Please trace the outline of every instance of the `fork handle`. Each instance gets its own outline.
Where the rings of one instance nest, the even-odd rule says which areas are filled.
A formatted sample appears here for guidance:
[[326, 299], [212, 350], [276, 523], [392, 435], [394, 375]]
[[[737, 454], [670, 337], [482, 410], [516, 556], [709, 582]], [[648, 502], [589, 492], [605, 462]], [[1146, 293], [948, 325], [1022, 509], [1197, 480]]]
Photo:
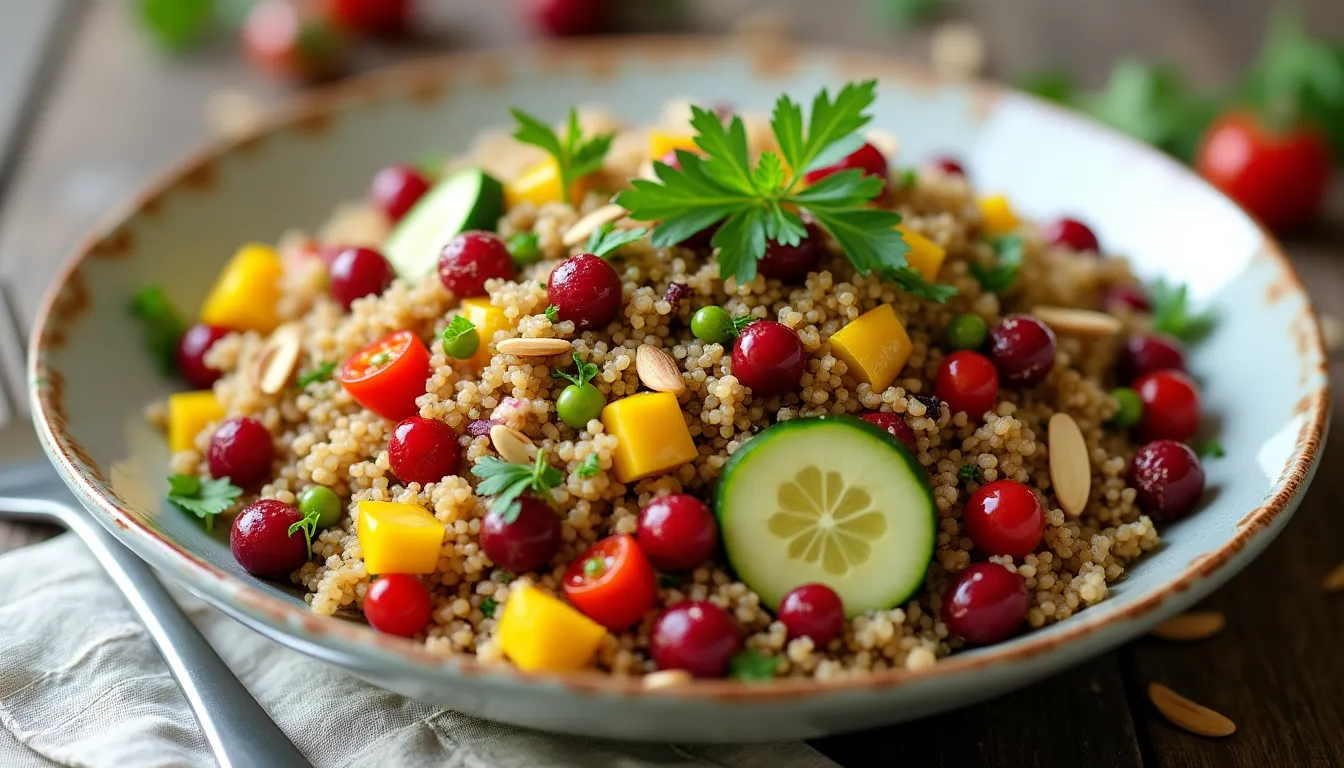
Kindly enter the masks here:
[[186, 697], [194, 715], [222, 768], [248, 768], [264, 766], [307, 768], [312, 767], [197, 630], [146, 563], [85, 514], [54, 501], [38, 499], [0, 498], [0, 509], [20, 515], [58, 518], [88, 546], [143, 622]]

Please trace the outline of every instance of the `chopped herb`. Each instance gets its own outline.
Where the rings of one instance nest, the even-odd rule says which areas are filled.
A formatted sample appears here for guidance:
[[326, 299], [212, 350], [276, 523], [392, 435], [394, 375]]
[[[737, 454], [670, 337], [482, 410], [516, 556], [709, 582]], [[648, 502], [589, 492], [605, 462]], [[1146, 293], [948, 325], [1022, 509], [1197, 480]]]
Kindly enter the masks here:
[[661, 573], [658, 577], [658, 583], [660, 587], [668, 589], [675, 589], [680, 587], [681, 582], [681, 578], [675, 574]]
[[550, 322], [554, 324], [559, 322], [559, 306], [551, 304], [544, 309], [544, 314]]
[[445, 328], [441, 334], [443, 351], [446, 355], [455, 359], [464, 360], [472, 357], [479, 349], [480, 337], [475, 325], [469, 319], [462, 315], [456, 315]]
[[214, 517], [231, 507], [242, 494], [242, 489], [231, 484], [229, 477], [203, 479], [190, 475], [176, 474], [168, 477], [169, 489], [167, 496], [168, 501], [204, 520], [206, 531], [213, 531]]
[[596, 475], [600, 470], [600, 458], [598, 454], [594, 453], [589, 453], [581, 463], [577, 473], [579, 477], [586, 478]]
[[506, 585], [511, 583], [517, 577], [512, 573], [505, 571], [501, 571], [499, 578], [500, 582]]
[[1167, 334], [1187, 343], [1194, 343], [1206, 336], [1212, 329], [1214, 322], [1213, 312], [1193, 313], [1190, 307], [1187, 286], [1183, 284], [1172, 284], [1161, 278], [1149, 286], [1149, 295], [1153, 310], [1153, 326], [1156, 331]]
[[569, 381], [574, 385], [581, 388], [595, 377], [599, 373], [599, 368], [596, 364], [584, 361], [578, 352], [574, 352], [573, 357], [576, 367], [576, 373], [572, 375], [558, 370], [552, 372], [552, 377]]
[[729, 678], [745, 681], [762, 681], [772, 679], [780, 661], [779, 657], [765, 656], [755, 649], [749, 649], [738, 654], [731, 659], [729, 665]]
[[507, 242], [507, 248], [510, 253], [515, 264], [519, 266], [526, 266], [538, 262], [541, 258], [541, 253], [539, 245], [539, 235], [534, 232], [517, 232], [510, 236]]
[[554, 158], [560, 171], [561, 187], [566, 196], [570, 196], [574, 181], [600, 168], [614, 138], [614, 134], [602, 134], [590, 137], [585, 137], [579, 124], [577, 111], [571, 107], [563, 140], [547, 124], [515, 107], [511, 111], [519, 126], [513, 136], [521, 142], [539, 147], [544, 150]]
[[303, 531], [309, 559], [312, 557], [312, 540], [316, 535], [321, 515], [321, 510], [317, 508], [312, 508], [305, 514], [301, 520], [294, 523], [288, 528], [288, 535], [292, 536], [299, 531]]
[[972, 464], [963, 464], [958, 471], [958, 478], [963, 482], [970, 482], [975, 479], [977, 472], [977, 467]]
[[337, 367], [337, 363], [333, 361], [329, 361], [321, 364], [316, 368], [300, 375], [297, 379], [294, 387], [299, 390], [303, 390], [313, 384], [329, 380]]
[[1024, 255], [1024, 241], [1020, 235], [1004, 235], [987, 240], [996, 253], [997, 257], [995, 266], [986, 267], [978, 263], [972, 263], [969, 269], [985, 291], [1001, 294], [1011, 288], [1014, 283]]
[[387, 351], [382, 351], [372, 356], [369, 360], [369, 366], [373, 368], [378, 368], [386, 365], [392, 361], [392, 354]]
[[613, 255], [623, 246], [636, 241], [648, 235], [648, 230], [644, 228], [628, 229], [616, 229], [613, 223], [608, 222], [592, 233], [585, 246], [585, 251], [592, 254], [605, 259]]
[[145, 344], [163, 376], [172, 375], [176, 368], [176, 348], [188, 325], [160, 286], [149, 286], [138, 291], [133, 297], [130, 308], [131, 314], [144, 325]]
[[899, 185], [901, 189], [913, 189], [918, 183], [919, 179], [918, 170], [911, 168], [907, 168], [901, 171]]
[[605, 571], [605, 565], [601, 557], [592, 557], [585, 561], [583, 567], [584, 578], [593, 579], [599, 578]]
[[482, 480], [477, 489], [478, 493], [484, 496], [495, 496], [492, 507], [508, 523], [515, 521], [522, 507], [518, 497], [524, 492], [530, 490], [541, 496], [549, 494], [550, 490], [564, 482], [564, 475], [546, 462], [544, 449], [538, 451], [534, 465], [515, 464], [488, 456], [477, 461], [470, 472]]
[[734, 337], [738, 336], [747, 326], [760, 319], [750, 315], [740, 315], [732, 319], [732, 333]]
[[486, 618], [493, 618], [498, 608], [498, 602], [492, 597], [486, 597], [480, 602], [479, 609]]
[[1204, 442], [1200, 447], [1197, 454], [1202, 458], [1223, 458], [1226, 454], [1224, 449], [1219, 441], [1210, 439]]

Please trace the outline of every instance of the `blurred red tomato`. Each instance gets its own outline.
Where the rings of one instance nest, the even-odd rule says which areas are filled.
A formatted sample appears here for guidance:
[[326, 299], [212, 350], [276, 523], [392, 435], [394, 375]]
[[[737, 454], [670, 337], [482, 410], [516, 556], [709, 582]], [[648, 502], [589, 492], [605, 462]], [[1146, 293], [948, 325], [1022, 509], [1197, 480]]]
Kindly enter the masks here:
[[517, 0], [517, 5], [522, 16], [534, 27], [545, 34], [557, 37], [583, 35], [598, 32], [604, 26], [606, 11], [604, 0]]
[[335, 25], [353, 34], [373, 36], [391, 36], [404, 34], [409, 26], [411, 7], [411, 0], [322, 0], [327, 14]]

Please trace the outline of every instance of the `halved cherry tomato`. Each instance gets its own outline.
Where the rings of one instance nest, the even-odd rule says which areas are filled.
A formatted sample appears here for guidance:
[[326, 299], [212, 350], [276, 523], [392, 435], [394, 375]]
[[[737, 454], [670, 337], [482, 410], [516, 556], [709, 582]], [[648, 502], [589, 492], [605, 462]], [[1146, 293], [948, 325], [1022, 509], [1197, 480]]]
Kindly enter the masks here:
[[345, 390], [361, 405], [387, 419], [399, 421], [417, 413], [416, 399], [425, 392], [425, 384], [430, 375], [430, 355], [424, 343], [411, 332], [402, 330], [392, 333], [355, 353], [345, 363], [340, 372], [340, 381]]
[[567, 597], [574, 606], [598, 623], [612, 630], [625, 629], [639, 622], [654, 605], [657, 597], [656, 575], [646, 556], [633, 537], [626, 534], [603, 539], [592, 546], [566, 570], [562, 584]]

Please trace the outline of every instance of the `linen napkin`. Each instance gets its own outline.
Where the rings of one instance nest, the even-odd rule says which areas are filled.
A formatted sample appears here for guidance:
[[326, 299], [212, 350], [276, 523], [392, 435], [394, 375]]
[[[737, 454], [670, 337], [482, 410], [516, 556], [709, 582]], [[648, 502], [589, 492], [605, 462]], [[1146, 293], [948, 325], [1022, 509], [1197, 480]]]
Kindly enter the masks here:
[[[214, 760], [184, 698], [141, 624], [82, 543], [70, 533], [0, 557], [0, 767], [63, 766], [94, 768], [214, 765]], [[245, 685], [315, 766], [450, 766], [454, 768], [644, 768], [823, 768], [837, 765], [806, 744], [724, 745], [636, 744], [559, 736], [484, 721], [407, 699], [362, 682], [343, 671], [277, 645], [183, 591], [174, 590], [182, 606]]]

